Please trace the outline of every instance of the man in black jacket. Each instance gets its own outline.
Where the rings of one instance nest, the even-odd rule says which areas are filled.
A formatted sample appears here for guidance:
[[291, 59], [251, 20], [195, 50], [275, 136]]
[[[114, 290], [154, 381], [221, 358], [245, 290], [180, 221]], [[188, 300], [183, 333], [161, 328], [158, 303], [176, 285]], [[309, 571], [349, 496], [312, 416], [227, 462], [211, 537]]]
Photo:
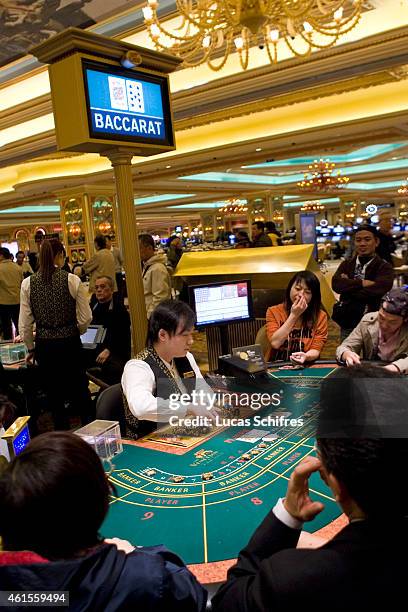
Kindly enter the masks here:
[[335, 292], [340, 294], [341, 309], [337, 311], [335, 306], [332, 319], [341, 326], [341, 340], [345, 339], [358, 324], [365, 313], [378, 311], [382, 297], [392, 288], [394, 275], [392, 266], [375, 254], [379, 243], [378, 232], [373, 226], [361, 225], [354, 234], [355, 254], [353, 258], [343, 261], [335, 272], [332, 281], [332, 287]]
[[102, 368], [99, 377], [110, 385], [120, 382], [125, 364], [130, 359], [131, 351], [130, 320], [129, 314], [118, 293], [114, 293], [114, 279], [102, 275], [95, 280], [95, 292], [92, 296], [90, 304], [93, 316], [91, 324], [102, 325], [106, 330], [105, 340], [98, 348], [93, 365]]
[[[275, 612], [308, 610], [329, 612], [397, 610], [406, 590], [406, 547], [408, 543], [408, 491], [405, 485], [408, 450], [408, 437], [391, 438], [400, 432], [407, 437], [407, 415], [404, 411], [408, 401], [408, 388], [404, 379], [381, 368], [357, 366], [339, 370], [322, 387], [318, 437], [318, 458], [308, 456], [293, 470], [284, 501], [280, 499], [255, 532], [247, 546], [241, 551], [237, 563], [228, 571], [228, 579], [212, 600], [213, 612]], [[313, 501], [309, 495], [309, 477], [318, 472], [331, 490], [333, 495], [350, 522], [331, 540], [319, 549], [296, 549], [303, 522], [311, 520], [325, 508], [321, 502]], [[347, 407], [347, 418], [338, 420], [333, 432], [333, 408], [337, 418], [345, 413], [344, 398], [356, 395], [356, 388], [360, 391], [359, 400], [353, 408]], [[391, 397], [393, 390], [399, 398], [395, 404]], [[347, 383], [354, 387], [351, 396]], [[386, 400], [388, 387], [390, 401]]]

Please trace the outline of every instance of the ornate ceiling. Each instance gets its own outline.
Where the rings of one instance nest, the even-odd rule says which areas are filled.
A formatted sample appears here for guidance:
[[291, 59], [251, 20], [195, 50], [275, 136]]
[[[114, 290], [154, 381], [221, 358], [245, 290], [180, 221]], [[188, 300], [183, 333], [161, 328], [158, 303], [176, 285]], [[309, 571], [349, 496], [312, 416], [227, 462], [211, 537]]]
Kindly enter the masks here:
[[[300, 200], [296, 184], [310, 162], [319, 157], [329, 157], [351, 180], [340, 196], [349, 201], [356, 198], [375, 202], [392, 201], [397, 195], [398, 186], [408, 174], [408, 2], [379, 0], [368, 4], [358, 32], [347, 43], [312, 55], [308, 62], [288, 57], [274, 66], [260, 64], [245, 73], [232, 67], [215, 76], [202, 68], [193, 71], [183, 70], [171, 76], [177, 148], [174, 152], [145, 159], [134, 158], [134, 186], [138, 217], [165, 220], [186, 219], [201, 211], [215, 211], [230, 197], [250, 198], [254, 194], [266, 191], [295, 207]], [[0, 208], [42, 204], [54, 205], [59, 190], [88, 183], [113, 186], [112, 175], [108, 162], [96, 155], [70, 155], [57, 153], [47, 72], [30, 58], [26, 57], [0, 69], [0, 198]], [[116, 14], [97, 26], [113, 32], [120, 22], [129, 42], [144, 43], [140, 11], [132, 8], [125, 15]]]

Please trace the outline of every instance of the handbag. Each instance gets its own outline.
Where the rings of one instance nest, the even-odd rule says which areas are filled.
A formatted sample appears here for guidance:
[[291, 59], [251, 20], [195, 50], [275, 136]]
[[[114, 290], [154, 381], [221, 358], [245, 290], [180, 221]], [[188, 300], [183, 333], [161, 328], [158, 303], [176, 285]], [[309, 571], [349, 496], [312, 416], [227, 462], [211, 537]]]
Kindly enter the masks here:
[[343, 300], [335, 303], [333, 308], [332, 319], [334, 321], [342, 328], [348, 329], [352, 329], [357, 326], [365, 312], [366, 305], [356, 300], [353, 301]]

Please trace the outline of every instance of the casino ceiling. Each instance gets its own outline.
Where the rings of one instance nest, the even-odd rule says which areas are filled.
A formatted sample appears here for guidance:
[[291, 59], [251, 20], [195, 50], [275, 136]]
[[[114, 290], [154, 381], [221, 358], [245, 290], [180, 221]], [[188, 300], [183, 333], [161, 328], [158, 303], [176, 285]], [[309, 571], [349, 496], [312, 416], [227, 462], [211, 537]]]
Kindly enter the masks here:
[[[133, 161], [135, 208], [138, 220], [159, 228], [175, 221], [187, 221], [201, 212], [215, 212], [230, 198], [249, 199], [266, 192], [283, 200], [285, 206], [297, 208], [303, 200], [312, 198], [300, 193], [297, 184], [309, 164], [316, 158], [328, 158], [351, 179], [340, 195], [346, 201], [357, 199], [376, 203], [389, 202], [398, 198], [398, 188], [408, 175], [408, 0], [375, 0], [365, 3], [365, 10], [357, 27], [334, 47], [313, 53], [307, 61], [284, 54], [276, 65], [270, 65], [261, 51], [255, 48], [249, 70], [241, 71], [236, 57], [231, 56], [222, 72], [211, 72], [206, 66], [180, 70], [170, 75], [177, 145], [176, 151], [144, 159], [135, 157]], [[47, 69], [31, 56], [23, 53], [34, 44], [69, 25], [88, 27], [93, 31], [144, 46], [150, 46], [144, 27], [140, 3], [121, 0], [78, 2], [60, 1], [31, 3], [39, 14], [26, 20], [14, 10], [16, 6], [30, 4], [25, 2], [0, 0], [0, 143], [0, 226], [31, 219], [58, 220], [58, 194], [65, 188], [87, 189], [91, 185], [101, 190], [115, 188], [109, 162], [95, 154], [69, 154], [57, 152]], [[165, 16], [172, 17], [175, 3], [159, 1]], [[338, 198], [327, 196], [325, 204], [338, 207]]]

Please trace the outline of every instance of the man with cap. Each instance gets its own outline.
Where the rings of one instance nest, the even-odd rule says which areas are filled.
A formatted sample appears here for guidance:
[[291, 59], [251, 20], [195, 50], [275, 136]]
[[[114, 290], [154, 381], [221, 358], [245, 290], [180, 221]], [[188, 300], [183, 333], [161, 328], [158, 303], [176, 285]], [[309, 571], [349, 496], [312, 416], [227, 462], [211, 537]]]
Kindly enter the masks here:
[[365, 315], [357, 326], [336, 350], [336, 358], [349, 366], [360, 364], [360, 353], [364, 360], [389, 362], [385, 368], [391, 371], [408, 374], [408, 291], [406, 287], [392, 289], [382, 298], [381, 305], [378, 312], [372, 312]]

